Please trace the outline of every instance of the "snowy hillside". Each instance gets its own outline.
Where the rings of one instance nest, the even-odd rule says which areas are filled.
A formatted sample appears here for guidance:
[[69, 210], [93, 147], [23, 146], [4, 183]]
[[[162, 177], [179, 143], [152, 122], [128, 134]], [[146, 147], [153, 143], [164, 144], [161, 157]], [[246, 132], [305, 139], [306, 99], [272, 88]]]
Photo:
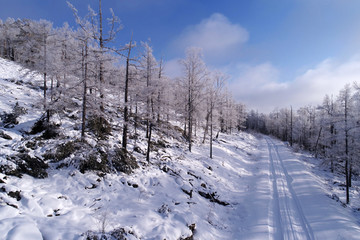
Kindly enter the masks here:
[[[72, 136], [76, 130], [70, 123], [72, 119], [62, 119], [61, 131], [62, 135], [60, 139], [42, 140], [39, 134], [32, 135], [28, 132], [42, 113], [33, 107], [41, 100], [42, 92], [37, 81], [41, 81], [39, 76], [24, 75], [20, 67], [10, 62], [0, 59], [0, 112], [13, 112], [17, 101], [19, 107], [24, 110], [18, 119], [18, 123], [11, 126], [0, 126], [0, 161], [2, 173], [0, 173], [0, 239], [101, 239], [148, 239], [297, 239], [360, 239], [360, 227], [352, 209], [341, 205], [343, 192], [336, 192], [337, 188], [330, 189], [329, 183], [334, 179], [317, 169], [318, 160], [294, 153], [285, 144], [271, 138], [242, 132], [230, 135], [221, 134], [214, 144], [214, 159], [208, 158], [208, 144], [195, 144], [191, 153], [186, 150], [185, 143], [174, 138], [162, 136], [160, 132], [155, 132], [154, 137], [159, 143], [156, 150], [152, 151], [150, 164], [144, 161], [145, 157], [140, 151], [134, 154], [140, 167], [131, 174], [90, 171], [81, 172], [71, 164], [60, 166], [59, 162], [43, 158], [48, 151], [57, 146], [56, 141], [61, 141]], [[37, 178], [24, 174], [20, 177], [9, 174], [4, 166], [14, 167], [18, 162], [18, 158], [11, 158], [24, 151], [33, 159], [40, 159], [50, 166], [46, 169], [47, 177], [42, 175]], [[354, 190], [351, 195], [354, 199], [359, 198], [358, 190]], [[116, 137], [112, 136], [108, 141], [116, 145]], [[141, 148], [145, 144], [143, 139], [137, 145]]]
[[16, 105], [20, 109], [24, 109], [24, 114], [20, 114], [15, 125], [10, 123], [11, 126], [7, 127], [2, 126], [0, 130], [1, 137], [0, 138], [0, 163], [2, 166], [10, 164], [12, 163], [6, 160], [8, 156], [18, 153], [14, 150], [19, 147], [20, 141], [24, 138], [24, 133], [29, 131], [41, 114], [34, 105], [41, 99], [41, 89], [38, 87], [41, 80], [40, 76], [23, 69], [19, 66], [9, 61], [0, 58], [0, 116], [4, 113], [12, 113]]

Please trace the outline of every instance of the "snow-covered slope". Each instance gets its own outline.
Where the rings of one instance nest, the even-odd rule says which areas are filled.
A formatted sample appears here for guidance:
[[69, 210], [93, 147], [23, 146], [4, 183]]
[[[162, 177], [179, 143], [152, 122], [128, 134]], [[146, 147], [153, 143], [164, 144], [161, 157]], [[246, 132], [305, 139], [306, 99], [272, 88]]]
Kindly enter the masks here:
[[[95, 239], [103, 235], [110, 239], [274, 239], [360, 239], [360, 227], [350, 208], [344, 208], [341, 203], [331, 198], [332, 194], [323, 177], [314, 173], [314, 164], [304, 162], [302, 155], [293, 153], [289, 147], [276, 140], [243, 132], [230, 135], [221, 134], [214, 143], [213, 160], [208, 157], [208, 144], [195, 144], [191, 153], [186, 150], [185, 144], [154, 132], [154, 138], [167, 142], [166, 147], [160, 147], [151, 153], [151, 164], [145, 163], [143, 155], [137, 154], [139, 166], [131, 175], [110, 173], [90, 172], [83, 174], [76, 169], [71, 167], [56, 169], [56, 165], [50, 165], [47, 178], [39, 179], [24, 175], [20, 178], [0, 173], [0, 239]], [[27, 113], [21, 116], [18, 124], [11, 128], [0, 128], [11, 139], [0, 137], [0, 164], [9, 164], [8, 157], [18, 151], [26, 138], [31, 138], [26, 133], [42, 113], [31, 106], [41, 98], [40, 82], [40, 76], [24, 77], [19, 66], [0, 59], [1, 112], [10, 112], [18, 100], [19, 105], [27, 109]], [[28, 153], [40, 157], [56, 140], [44, 143]], [[63, 127], [62, 132], [74, 130]]]
[[13, 149], [16, 149], [21, 139], [24, 139], [24, 133], [29, 131], [35, 122], [39, 117], [41, 113], [34, 107], [36, 103], [40, 101], [42, 95], [40, 87], [41, 76], [24, 69], [20, 66], [12, 62], [0, 58], [0, 116], [4, 113], [11, 113], [16, 105], [17, 103], [20, 108], [26, 109], [26, 113], [19, 116], [18, 119], [18, 124], [14, 125], [10, 128], [1, 127], [0, 130], [2, 136], [8, 136], [9, 140], [3, 137], [0, 137], [0, 165], [11, 165], [11, 162], [7, 161], [7, 157], [16, 153]]
[[[11, 236], [15, 230], [34, 229], [34, 234], [39, 231], [45, 239], [71, 239], [84, 238], [80, 235], [89, 230], [100, 232], [104, 229], [107, 233], [113, 229], [123, 228], [130, 233], [128, 239], [178, 239], [192, 235], [189, 225], [196, 224], [196, 239], [232, 239], [235, 233], [240, 229], [245, 215], [238, 206], [241, 197], [240, 193], [246, 190], [241, 179], [252, 174], [244, 168], [248, 163], [242, 162], [254, 148], [254, 138], [247, 134], [243, 134], [249, 141], [232, 145], [233, 138], [223, 140], [232, 142], [219, 144], [215, 151], [218, 156], [212, 160], [206, 157], [206, 148], [200, 147], [195, 149], [196, 153], [190, 154], [175, 148], [168, 148], [162, 152], [156, 165], [147, 166], [137, 171], [132, 176], [107, 174], [104, 178], [92, 173], [81, 174], [78, 170], [50, 170], [48, 179], [37, 179], [27, 176], [22, 178], [6, 177], [4, 186], [7, 192], [12, 191], [20, 191], [21, 200], [2, 194], [3, 201], [11, 205], [2, 205], [0, 232], [4, 234], [0, 238], [5, 238]], [[26, 223], [25, 228], [21, 226]]]
[[13, 106], [18, 102], [23, 106], [29, 109], [33, 109], [32, 105], [41, 97], [41, 91], [39, 87], [41, 83], [41, 76], [38, 74], [29, 71], [16, 64], [13, 62], [0, 58], [0, 98], [1, 102], [0, 109], [2, 111], [10, 112]]

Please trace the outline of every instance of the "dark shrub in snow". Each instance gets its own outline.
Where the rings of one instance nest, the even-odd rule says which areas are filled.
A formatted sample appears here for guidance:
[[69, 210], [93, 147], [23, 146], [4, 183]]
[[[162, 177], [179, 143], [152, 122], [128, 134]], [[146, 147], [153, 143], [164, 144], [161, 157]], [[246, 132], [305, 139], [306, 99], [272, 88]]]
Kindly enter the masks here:
[[32, 128], [30, 132], [32, 134], [36, 134], [41, 132], [45, 130], [46, 129], [46, 125], [45, 120], [44, 118], [41, 118], [37, 121], [36, 121]]
[[8, 165], [1, 165], [0, 168], [0, 172], [4, 174], [9, 175], [15, 176], [20, 178], [22, 175], [18, 169], [15, 169], [11, 167]]
[[88, 122], [88, 127], [90, 131], [94, 133], [97, 138], [101, 140], [106, 140], [110, 134], [111, 132], [111, 126], [110, 124], [104, 117], [100, 116], [94, 116], [90, 118]]
[[94, 171], [109, 172], [109, 168], [107, 158], [107, 154], [103, 152], [97, 152], [89, 155], [88, 159], [84, 160], [82, 160], [80, 164], [79, 169], [81, 173], [85, 173], [87, 171]]
[[20, 191], [11, 191], [8, 193], [8, 197], [9, 196], [16, 199], [18, 201], [22, 200], [21, 199]]
[[48, 169], [48, 164], [47, 164], [42, 160], [38, 158], [34, 158], [30, 156], [26, 153], [21, 153], [11, 157], [11, 158], [15, 163], [18, 167], [17, 169], [6, 173], [10, 175], [27, 174], [36, 178], [46, 178], [48, 175], [46, 171], [47, 167]]
[[125, 150], [121, 148], [117, 148], [115, 151], [115, 154], [112, 159], [112, 163], [114, 168], [118, 171], [123, 172], [127, 174], [131, 174], [133, 170], [139, 167], [137, 163], [135, 158], [128, 152]]
[[131, 235], [132, 235], [131, 239], [135, 239], [134, 238], [138, 239], [132, 231], [127, 231], [123, 228], [117, 228], [107, 233], [102, 232], [102, 233], [90, 231], [88, 231], [84, 234], [86, 238], [86, 240], [128, 240], [130, 236]]
[[6, 134], [2, 131], [0, 131], [0, 137], [5, 139], [8, 140], [12, 140], [12, 137]]
[[24, 107], [20, 107], [18, 103], [18, 101], [13, 108], [12, 112], [10, 113], [3, 113], [3, 115], [1, 115], [1, 119], [3, 123], [4, 127], [6, 127], [8, 128], [18, 124], [19, 123], [17, 119], [20, 116], [27, 113], [27, 111]]
[[37, 120], [31, 130], [30, 134], [36, 134], [42, 132], [43, 132], [42, 137], [42, 138], [46, 139], [50, 139], [55, 138], [58, 136], [58, 126], [55, 125], [47, 122], [45, 117], [41, 117], [38, 121]]
[[19, 123], [17, 119], [17, 116], [15, 114], [11, 113], [3, 113], [5, 114], [1, 115], [1, 119], [3, 123], [4, 127], [9, 128], [14, 126], [15, 125]]
[[48, 125], [46, 129], [42, 135], [42, 138], [47, 139], [52, 139], [56, 138], [59, 134], [58, 133], [58, 127], [55, 125]]
[[68, 157], [77, 150], [79, 149], [79, 146], [77, 146], [77, 143], [73, 141], [70, 141], [63, 144], [58, 145], [58, 146], [56, 150], [55, 157], [57, 161], [63, 160], [64, 159]]

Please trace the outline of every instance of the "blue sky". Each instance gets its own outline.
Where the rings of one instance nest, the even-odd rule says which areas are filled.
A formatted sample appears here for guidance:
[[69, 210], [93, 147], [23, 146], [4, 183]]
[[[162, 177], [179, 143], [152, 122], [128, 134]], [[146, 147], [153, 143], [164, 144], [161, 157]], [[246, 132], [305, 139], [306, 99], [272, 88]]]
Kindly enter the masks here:
[[[238, 100], [259, 111], [269, 112], [276, 107], [302, 106], [321, 103], [323, 97], [326, 93], [335, 94], [346, 84], [360, 79], [360, 5], [360, 1], [354, 0], [339, 1], [335, 0], [248, 0], [228, 0], [224, 1], [212, 0], [102, 0], [104, 14], [109, 14], [110, 6], [121, 20], [124, 28], [118, 36], [119, 44], [128, 41], [132, 31], [137, 42], [150, 40], [157, 58], [163, 55], [167, 63], [167, 73], [172, 76], [179, 75], [178, 59], [184, 57], [185, 48], [191, 46], [203, 47], [206, 62], [210, 67], [225, 71], [229, 76], [229, 89]], [[55, 26], [61, 26], [65, 21], [74, 26], [74, 16], [64, 0], [3, 0], [0, 10], [0, 18], [4, 20], [8, 17], [18, 18], [45, 19], [53, 22]], [[79, 10], [79, 15], [84, 16], [87, 11], [87, 6], [91, 5], [96, 11], [98, 7], [98, 0], [73, 0], [69, 1]]]

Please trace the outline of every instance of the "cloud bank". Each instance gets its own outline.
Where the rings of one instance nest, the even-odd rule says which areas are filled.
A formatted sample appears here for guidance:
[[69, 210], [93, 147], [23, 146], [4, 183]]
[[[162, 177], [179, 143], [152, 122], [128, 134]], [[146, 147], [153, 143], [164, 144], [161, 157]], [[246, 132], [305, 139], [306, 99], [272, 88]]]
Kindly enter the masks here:
[[267, 113], [278, 107], [288, 107], [291, 105], [296, 108], [308, 105], [316, 105], [321, 104], [323, 99], [326, 94], [337, 96], [340, 90], [347, 84], [352, 84], [357, 81], [360, 82], [360, 57], [355, 57], [342, 63], [340, 63], [332, 59], [327, 59], [296, 77], [293, 81], [285, 82], [280, 81], [279, 70], [270, 63], [266, 63], [253, 66], [247, 65], [238, 65], [235, 73], [229, 87], [236, 99], [243, 102], [250, 108], [255, 109]]

